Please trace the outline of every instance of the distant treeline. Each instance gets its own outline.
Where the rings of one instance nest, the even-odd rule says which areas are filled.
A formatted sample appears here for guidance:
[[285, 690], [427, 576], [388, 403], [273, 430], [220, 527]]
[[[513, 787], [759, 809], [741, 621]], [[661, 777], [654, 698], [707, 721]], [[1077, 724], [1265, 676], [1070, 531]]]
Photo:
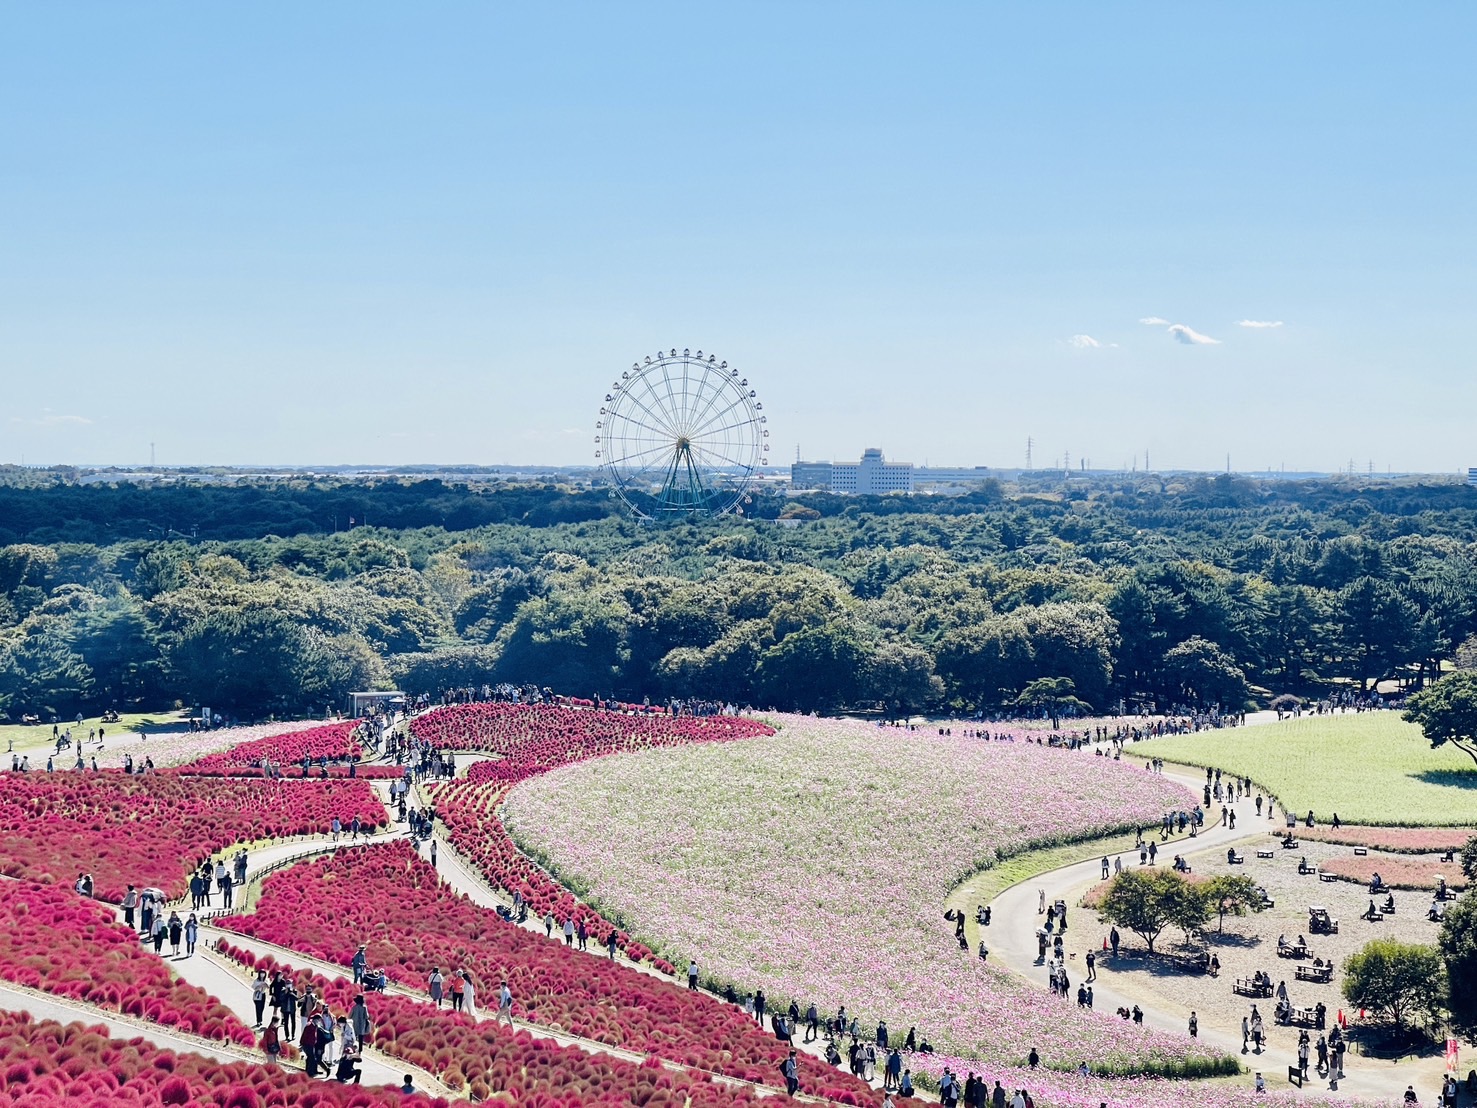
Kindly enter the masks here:
[[1455, 483], [1259, 482], [1236, 477], [1079, 479], [1031, 473], [1011, 485], [990, 481], [963, 497], [754, 496], [753, 521], [729, 520], [637, 525], [604, 491], [518, 484], [450, 485], [437, 481], [278, 480], [245, 484], [82, 485], [57, 480], [0, 486], [0, 708], [11, 716], [186, 701], [249, 715], [321, 709], [355, 688], [398, 685], [414, 692], [508, 680], [624, 697], [698, 695], [787, 708], [1007, 710], [1034, 680], [1063, 677], [1092, 708], [1143, 703], [1238, 706], [1252, 697], [1430, 679], [1477, 631], [1477, 491]]

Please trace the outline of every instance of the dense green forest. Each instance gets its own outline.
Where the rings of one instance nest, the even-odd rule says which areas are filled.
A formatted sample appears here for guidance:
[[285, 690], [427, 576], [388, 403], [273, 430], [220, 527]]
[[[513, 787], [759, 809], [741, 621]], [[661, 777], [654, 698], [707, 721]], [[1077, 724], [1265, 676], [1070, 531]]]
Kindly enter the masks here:
[[1477, 491], [1454, 483], [1259, 482], [1235, 477], [1071, 480], [1042, 473], [959, 497], [756, 496], [754, 518], [644, 526], [622, 516], [605, 493], [528, 485], [451, 486], [434, 481], [278, 481], [240, 484], [84, 485], [56, 477], [0, 485], [0, 709], [11, 717], [184, 702], [253, 717], [341, 705], [350, 689], [384, 687], [434, 692], [451, 685], [533, 681], [567, 693], [631, 698], [697, 695], [781, 708], [994, 711], [1009, 707], [1033, 679], [1070, 678], [1077, 696], [1097, 709], [1146, 703], [1239, 706], [1248, 699], [1430, 678], [1477, 632]]

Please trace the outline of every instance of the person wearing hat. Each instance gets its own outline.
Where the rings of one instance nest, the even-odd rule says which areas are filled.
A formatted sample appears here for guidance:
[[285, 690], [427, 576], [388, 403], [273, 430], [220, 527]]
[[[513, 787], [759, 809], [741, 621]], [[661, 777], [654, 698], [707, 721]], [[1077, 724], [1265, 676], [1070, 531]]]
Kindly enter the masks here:
[[366, 944], [360, 944], [352, 960], [351, 965], [353, 973], [353, 981], [356, 986], [362, 984], [367, 963]]

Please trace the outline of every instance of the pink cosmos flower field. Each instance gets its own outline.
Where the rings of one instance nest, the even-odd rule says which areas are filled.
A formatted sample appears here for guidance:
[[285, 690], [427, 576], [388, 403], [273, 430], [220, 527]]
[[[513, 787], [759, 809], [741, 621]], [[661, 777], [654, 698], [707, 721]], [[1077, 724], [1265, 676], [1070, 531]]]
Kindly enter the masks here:
[[830, 1012], [842, 1003], [868, 1027], [884, 1017], [896, 1033], [917, 1024], [942, 1052], [1012, 1066], [1036, 1046], [1048, 1066], [1065, 1070], [1085, 1061], [1098, 1073], [1167, 1072], [1214, 1067], [1220, 1056], [1197, 1042], [1080, 1009], [960, 950], [941, 914], [944, 897], [961, 879], [1011, 853], [1157, 822], [1164, 811], [1191, 808], [1197, 798], [1171, 781], [1090, 753], [879, 728], [866, 723], [781, 716], [775, 737], [620, 754], [550, 771], [513, 789], [502, 812], [519, 844], [602, 910], [677, 964], [695, 954], [708, 975]]

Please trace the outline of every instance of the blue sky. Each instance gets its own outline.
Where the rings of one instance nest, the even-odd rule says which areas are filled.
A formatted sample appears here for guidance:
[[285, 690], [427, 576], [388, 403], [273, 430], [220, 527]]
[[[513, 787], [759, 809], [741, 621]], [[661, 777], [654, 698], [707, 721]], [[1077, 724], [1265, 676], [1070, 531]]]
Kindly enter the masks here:
[[595, 413], [612, 375], [657, 347], [703, 347], [744, 369], [766, 403], [775, 457], [855, 457], [867, 445], [917, 463], [1021, 465], [1028, 434], [1039, 466], [1064, 453], [1112, 468], [1150, 451], [1154, 467], [1336, 469], [1450, 470], [1477, 464], [1474, 231], [1477, 6], [1348, 4], [382, 4], [0, 4], [0, 462], [144, 463], [155, 441], [160, 463], [593, 462]]

